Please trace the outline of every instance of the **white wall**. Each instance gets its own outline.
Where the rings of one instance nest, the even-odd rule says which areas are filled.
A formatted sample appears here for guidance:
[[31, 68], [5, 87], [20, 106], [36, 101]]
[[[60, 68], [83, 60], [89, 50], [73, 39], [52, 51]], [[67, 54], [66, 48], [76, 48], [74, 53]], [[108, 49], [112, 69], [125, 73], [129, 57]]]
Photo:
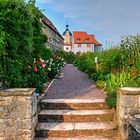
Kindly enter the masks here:
[[65, 46], [64, 45], [63, 50], [67, 52], [71, 52], [72, 51], [71, 46]]
[[94, 52], [94, 44], [90, 44], [90, 47], [87, 47], [87, 44], [81, 44], [81, 47], [78, 47], [78, 44], [73, 44], [73, 46], [72, 51], [76, 54], [78, 52], [84, 53], [85, 52]]

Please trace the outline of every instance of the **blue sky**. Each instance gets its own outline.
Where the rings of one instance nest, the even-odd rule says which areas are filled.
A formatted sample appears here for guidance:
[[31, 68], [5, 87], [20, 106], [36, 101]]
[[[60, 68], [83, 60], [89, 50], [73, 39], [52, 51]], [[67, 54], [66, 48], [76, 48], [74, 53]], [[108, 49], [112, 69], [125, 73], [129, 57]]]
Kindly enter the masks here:
[[86, 31], [91, 34], [94, 34], [98, 41], [102, 43], [104, 48], [105, 47], [109, 47], [110, 45], [114, 45], [120, 42], [121, 36], [126, 35], [131, 35], [140, 33], [140, 0], [37, 0], [36, 5], [40, 10], [44, 10], [43, 13], [52, 21], [59, 31], [62, 34], [65, 29], [66, 21], [69, 25], [69, 29], [72, 31]]

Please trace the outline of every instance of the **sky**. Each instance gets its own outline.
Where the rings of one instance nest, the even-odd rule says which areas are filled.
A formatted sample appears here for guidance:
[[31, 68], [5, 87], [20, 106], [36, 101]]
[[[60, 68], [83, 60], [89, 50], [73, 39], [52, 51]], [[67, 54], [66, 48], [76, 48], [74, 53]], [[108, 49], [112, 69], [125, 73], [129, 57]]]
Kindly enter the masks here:
[[121, 36], [139, 34], [140, 32], [140, 0], [36, 0], [36, 5], [53, 23], [61, 34], [64, 32], [65, 28], [66, 22], [68, 22], [70, 32], [77, 31], [85, 31], [90, 34], [94, 34], [96, 39], [101, 43], [103, 44], [103, 48], [107, 48], [108, 47], [117, 45], [121, 40]]

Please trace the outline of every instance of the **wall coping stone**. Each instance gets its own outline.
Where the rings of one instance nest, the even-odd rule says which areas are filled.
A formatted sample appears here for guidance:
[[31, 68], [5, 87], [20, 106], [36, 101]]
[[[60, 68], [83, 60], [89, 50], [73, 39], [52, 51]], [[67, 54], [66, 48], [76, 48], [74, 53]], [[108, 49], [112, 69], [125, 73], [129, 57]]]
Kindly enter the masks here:
[[1, 90], [0, 92], [0, 96], [32, 96], [34, 94], [35, 88], [12, 88], [10, 89]]
[[128, 95], [140, 95], [140, 88], [130, 87], [122, 87], [124, 88], [119, 88], [118, 91], [119, 94]]

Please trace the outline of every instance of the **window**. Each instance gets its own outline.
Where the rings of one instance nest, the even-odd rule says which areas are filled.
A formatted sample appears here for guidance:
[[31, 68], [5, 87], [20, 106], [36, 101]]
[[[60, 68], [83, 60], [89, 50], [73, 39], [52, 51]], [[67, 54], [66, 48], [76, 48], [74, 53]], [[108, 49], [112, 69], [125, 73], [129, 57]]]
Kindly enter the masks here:
[[66, 50], [70, 49], [68, 48], [67, 46]]
[[80, 42], [82, 40], [79, 38], [77, 38], [77, 41]]
[[76, 55], [78, 56], [82, 53], [80, 51], [75, 53], [77, 54]]
[[85, 38], [85, 41], [89, 41], [89, 38]]
[[87, 44], [87, 47], [90, 47], [90, 44]]
[[77, 44], [78, 47], [81, 47], [81, 44]]
[[48, 39], [48, 42], [51, 42], [52, 40], [50, 36]]

